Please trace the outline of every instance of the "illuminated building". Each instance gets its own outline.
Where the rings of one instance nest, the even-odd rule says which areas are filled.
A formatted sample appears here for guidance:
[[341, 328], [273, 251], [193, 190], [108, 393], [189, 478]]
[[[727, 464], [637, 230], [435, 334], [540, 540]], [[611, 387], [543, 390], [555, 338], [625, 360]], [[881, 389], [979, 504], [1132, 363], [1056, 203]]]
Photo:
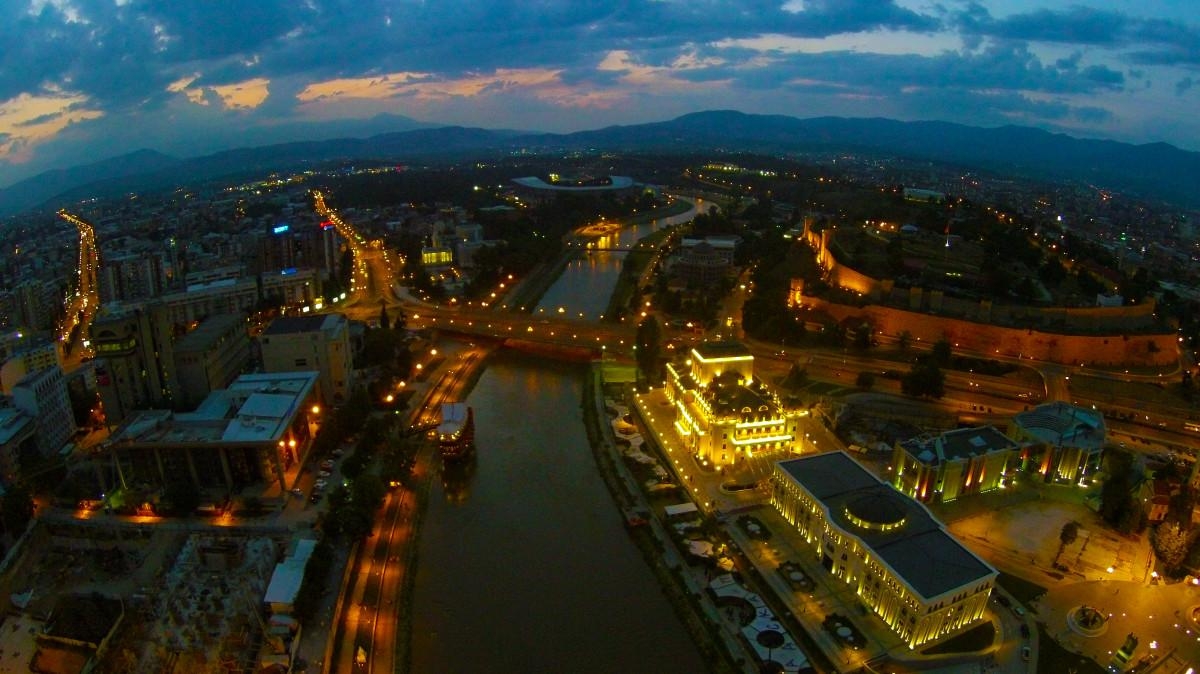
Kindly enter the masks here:
[[282, 492], [288, 490], [284, 472], [305, 455], [317, 428], [320, 408], [316, 393], [317, 371], [273, 374], [250, 374], [240, 376], [226, 389], [212, 391], [194, 412], [178, 413], [167, 410], [148, 410], [137, 412], [113, 433], [105, 447], [109, 453], [119, 485], [104, 485], [108, 489], [143, 483], [161, 486], [177, 481], [191, 481], [198, 489], [215, 489], [225, 493], [236, 493], [246, 486], [276, 481]]
[[744, 345], [734, 342], [705, 342], [693, 348], [685, 362], [667, 364], [666, 396], [674, 408], [674, 428], [682, 444], [700, 460], [720, 466], [735, 465], [752, 458], [766, 458], [798, 451], [796, 441], [799, 417], [807, 415], [807, 411], [785, 410], [774, 393], [753, 377], [753, 357]]
[[321, 315], [278, 317], [265, 329], [259, 339], [264, 369], [268, 372], [286, 372], [315, 370], [320, 373], [318, 388], [323, 402], [328, 405], [338, 404], [349, 399], [353, 383], [353, 367], [348, 322], [344, 314], [333, 313]]
[[911, 648], [963, 631], [982, 619], [998, 572], [952, 537], [925, 507], [873, 476], [845, 453], [839, 451], [780, 461], [772, 474], [772, 504], [786, 520], [797, 528], [812, 553], [832, 575], [851, 586], [862, 605], [873, 612]]
[[1002, 488], [1020, 459], [1020, 446], [992, 426], [952, 430], [937, 436], [924, 435], [896, 443], [893, 454], [894, 486], [904, 494], [924, 502], [936, 501], [949, 502], [963, 496]]
[[1025, 451], [1026, 469], [1035, 471], [1047, 481], [1080, 482], [1099, 469], [1106, 433], [1105, 420], [1100, 412], [1057, 401], [1015, 414], [1008, 428], [1008, 435], [1028, 445]]

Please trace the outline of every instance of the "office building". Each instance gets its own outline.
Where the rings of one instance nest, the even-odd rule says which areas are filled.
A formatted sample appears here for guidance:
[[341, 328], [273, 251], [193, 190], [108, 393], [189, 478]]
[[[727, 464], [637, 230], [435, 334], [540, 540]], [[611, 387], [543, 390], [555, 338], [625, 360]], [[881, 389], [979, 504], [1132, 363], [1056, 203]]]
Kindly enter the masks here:
[[349, 399], [353, 384], [353, 364], [348, 322], [344, 314], [333, 313], [321, 315], [291, 316], [277, 318], [264, 330], [259, 339], [265, 371], [274, 373], [315, 370], [320, 373], [319, 384], [320, 396], [326, 405], [339, 404]]
[[165, 305], [160, 302], [143, 305], [105, 305], [91, 325], [91, 342], [96, 354], [95, 373], [107, 424], [112, 427], [124, 420], [133, 410], [154, 407], [169, 407], [172, 403], [175, 361], [173, 355], [173, 326], [167, 316]]
[[319, 425], [323, 409], [315, 394], [318, 373], [309, 371], [280, 374], [251, 374], [239, 376], [228, 388], [213, 391], [194, 412], [178, 413], [167, 410], [146, 410], [137, 412], [111, 436], [106, 446], [121, 484], [106, 488], [144, 483], [161, 486], [180, 480], [191, 481], [197, 488], [227, 494], [237, 493], [249, 486], [275, 482], [282, 492], [289, 488], [284, 473], [298, 462], [302, 462]]
[[26, 376], [14, 386], [12, 392], [13, 406], [33, 419], [36, 427], [36, 449], [44, 458], [56, 455], [70, 439], [76, 428], [63, 371], [60, 367], [54, 366]]
[[772, 477], [772, 504], [784, 519], [796, 527], [814, 556], [830, 574], [850, 586], [862, 606], [880, 618], [911, 649], [967, 629], [983, 618], [998, 572], [952, 537], [923, 505], [903, 495], [875, 477], [844, 452], [838, 451], [777, 462]]
[[175, 342], [174, 349], [176, 385], [175, 400], [178, 409], [193, 409], [213, 390], [225, 388], [239, 375], [243, 373], [251, 358], [250, 341], [245, 317], [240, 314], [220, 314], [208, 318], [186, 335]]

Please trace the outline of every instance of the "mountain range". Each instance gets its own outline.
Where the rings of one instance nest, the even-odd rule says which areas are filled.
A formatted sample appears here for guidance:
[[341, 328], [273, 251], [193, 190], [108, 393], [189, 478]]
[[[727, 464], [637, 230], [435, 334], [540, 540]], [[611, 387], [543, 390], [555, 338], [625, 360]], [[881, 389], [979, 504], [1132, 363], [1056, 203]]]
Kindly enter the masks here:
[[533, 133], [451, 126], [413, 129], [365, 137], [295, 142], [236, 149], [198, 157], [180, 158], [145, 149], [79, 167], [43, 172], [0, 191], [0, 215], [9, 215], [37, 207], [54, 207], [84, 198], [173, 188], [219, 178], [288, 170], [331, 160], [379, 160], [404, 162], [419, 158], [479, 155], [523, 149], [536, 151], [597, 150], [620, 152], [723, 150], [752, 152], [847, 151], [945, 163], [1048, 179], [1080, 182], [1191, 207], [1200, 207], [1200, 154], [1162, 143], [1135, 145], [1113, 141], [1085, 139], [1019, 126], [982, 128], [944, 122], [905, 122], [887, 119], [825, 117], [804, 119], [779, 115], [753, 115], [730, 110], [692, 113], [668, 121], [598, 129], [567, 134]]

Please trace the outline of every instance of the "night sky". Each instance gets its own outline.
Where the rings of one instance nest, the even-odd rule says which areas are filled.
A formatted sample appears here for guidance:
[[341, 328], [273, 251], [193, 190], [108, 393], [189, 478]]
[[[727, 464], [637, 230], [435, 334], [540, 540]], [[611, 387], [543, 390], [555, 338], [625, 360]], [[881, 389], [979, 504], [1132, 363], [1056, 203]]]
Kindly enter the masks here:
[[34, 0], [0, 0], [0, 187], [45, 169], [69, 166], [146, 147], [186, 157], [244, 145], [377, 133], [402, 128], [402, 121], [377, 115], [401, 115], [423, 122], [526, 130], [565, 131], [661, 120], [709, 108], [808, 117], [826, 115], [944, 120], [983, 126], [1021, 124], [1083, 136], [1138, 142], [1162, 141], [1200, 151], [1200, 25], [1189, 0], [1086, 2], [870, 0], [447, 0], [374, 2], [370, 0]]

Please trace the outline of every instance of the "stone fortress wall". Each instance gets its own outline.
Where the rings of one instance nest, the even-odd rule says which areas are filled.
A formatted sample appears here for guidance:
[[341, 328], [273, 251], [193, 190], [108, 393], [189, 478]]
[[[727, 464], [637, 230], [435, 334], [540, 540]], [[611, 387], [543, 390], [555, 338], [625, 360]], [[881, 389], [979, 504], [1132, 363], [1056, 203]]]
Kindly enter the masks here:
[[1154, 302], [1122, 307], [1044, 307], [995, 305], [989, 300], [974, 301], [944, 296], [943, 291], [920, 288], [895, 288], [892, 279], [877, 279], [839, 263], [829, 250], [834, 231], [813, 232], [806, 219], [802, 239], [816, 251], [817, 261], [830, 285], [859, 294], [863, 299], [863, 304], [846, 304], [803, 295], [802, 281], [794, 281], [789, 304], [821, 310], [840, 322], [858, 317], [870, 322], [878, 333], [894, 338], [907, 331], [914, 341], [933, 342], [944, 337], [958, 348], [1008, 357], [1023, 357], [1072, 365], [1103, 366], [1164, 366], [1178, 361], [1176, 334], [1157, 326]]

